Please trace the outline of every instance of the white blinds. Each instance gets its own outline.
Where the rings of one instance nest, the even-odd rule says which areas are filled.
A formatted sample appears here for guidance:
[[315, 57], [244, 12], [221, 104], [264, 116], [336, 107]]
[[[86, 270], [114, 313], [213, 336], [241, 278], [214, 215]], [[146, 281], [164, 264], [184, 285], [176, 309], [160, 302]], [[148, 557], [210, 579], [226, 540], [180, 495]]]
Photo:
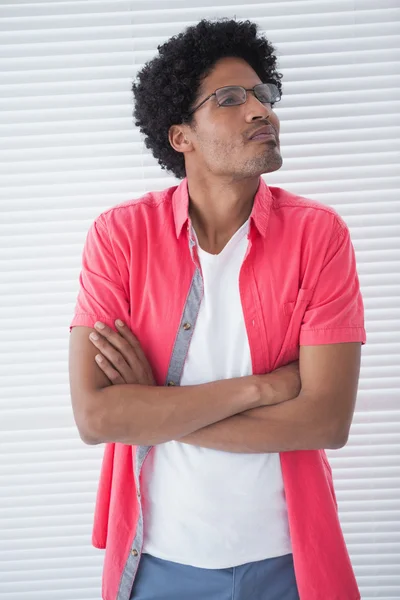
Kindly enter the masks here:
[[79, 438], [72, 416], [68, 380], [68, 329], [75, 305], [83, 242], [92, 220], [105, 209], [147, 191], [171, 186], [177, 181], [162, 171], [145, 149], [132, 121], [131, 80], [143, 63], [152, 57], [158, 44], [203, 17], [236, 17], [254, 19], [277, 47], [284, 76], [283, 100], [276, 108], [280, 120], [284, 168], [266, 177], [267, 182], [334, 206], [351, 228], [366, 309], [368, 344], [364, 347], [359, 397], [350, 440], [346, 448], [328, 453], [333, 467], [341, 518], [363, 600], [400, 599], [400, 302], [400, 235], [399, 164], [400, 110], [399, 71], [400, 11], [397, 0], [261, 1], [244, 6], [243, 0], [54, 1], [0, 1], [1, 210], [0, 363], [0, 600], [99, 600], [103, 553], [91, 547], [92, 518], [103, 446], [85, 446]]

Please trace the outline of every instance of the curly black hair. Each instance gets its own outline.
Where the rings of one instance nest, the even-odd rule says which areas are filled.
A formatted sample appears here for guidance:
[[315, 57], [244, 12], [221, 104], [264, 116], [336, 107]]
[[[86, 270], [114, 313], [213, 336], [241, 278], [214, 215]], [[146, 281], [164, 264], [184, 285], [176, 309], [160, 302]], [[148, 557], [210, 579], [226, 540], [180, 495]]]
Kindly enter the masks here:
[[275, 49], [267, 39], [258, 35], [258, 27], [254, 22], [223, 19], [212, 21], [203, 19], [197, 24], [188, 28], [158, 47], [159, 54], [145, 65], [137, 76], [137, 82], [132, 85], [135, 103], [134, 112], [135, 124], [145, 136], [145, 144], [158, 161], [162, 168], [173, 173], [177, 178], [182, 179], [186, 176], [184, 157], [183, 153], [175, 151], [169, 143], [168, 135], [170, 127], [175, 124], [187, 123], [191, 125], [195, 117], [188, 114], [196, 99], [203, 79], [211, 72], [216, 62], [224, 57], [241, 57], [254, 69], [262, 82], [268, 79], [275, 79], [280, 92], [282, 87], [280, 79], [284, 76], [276, 71], [276, 62]]

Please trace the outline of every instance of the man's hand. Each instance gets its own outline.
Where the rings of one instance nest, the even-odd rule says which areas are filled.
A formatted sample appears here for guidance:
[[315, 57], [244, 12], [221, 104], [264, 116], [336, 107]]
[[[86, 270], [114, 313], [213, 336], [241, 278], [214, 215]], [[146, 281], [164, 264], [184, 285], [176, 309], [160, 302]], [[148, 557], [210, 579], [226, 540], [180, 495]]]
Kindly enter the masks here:
[[89, 335], [89, 340], [99, 349], [100, 354], [96, 355], [96, 361], [98, 365], [110, 380], [111, 384], [127, 384], [156, 385], [150, 365], [144, 353], [138, 340], [125, 324], [120, 325], [121, 321], [116, 321], [115, 323], [118, 333], [98, 321], [94, 326], [99, 335], [96, 341]]

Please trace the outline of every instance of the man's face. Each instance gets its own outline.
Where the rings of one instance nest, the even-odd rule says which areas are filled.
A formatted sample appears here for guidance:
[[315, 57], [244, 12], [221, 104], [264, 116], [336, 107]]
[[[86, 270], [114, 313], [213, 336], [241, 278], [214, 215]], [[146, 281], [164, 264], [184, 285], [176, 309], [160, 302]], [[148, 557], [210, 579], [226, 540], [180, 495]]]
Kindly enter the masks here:
[[[214, 95], [194, 113], [194, 122], [189, 134], [194, 150], [185, 154], [187, 168], [202, 169], [218, 176], [224, 176], [240, 179], [257, 176], [278, 170], [282, 165], [279, 136], [280, 125], [279, 120], [270, 105], [262, 104], [255, 96], [253, 92], [247, 92], [247, 99], [244, 104], [226, 107], [219, 106]], [[218, 61], [213, 71], [203, 82], [195, 106], [218, 88], [231, 85], [238, 85], [248, 89], [262, 82], [249, 64], [242, 59], [229, 57]], [[272, 129], [275, 137], [268, 137], [264, 139], [249, 139], [253, 133], [265, 125]]]

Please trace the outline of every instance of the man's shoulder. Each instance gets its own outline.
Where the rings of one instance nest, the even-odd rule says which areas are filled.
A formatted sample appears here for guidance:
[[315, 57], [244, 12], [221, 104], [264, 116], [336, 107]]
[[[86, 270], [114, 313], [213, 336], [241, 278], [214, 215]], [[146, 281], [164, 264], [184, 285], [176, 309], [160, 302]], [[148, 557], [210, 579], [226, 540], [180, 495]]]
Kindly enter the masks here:
[[320, 201], [308, 198], [294, 193], [279, 187], [269, 186], [273, 200], [272, 204], [273, 210], [285, 215], [289, 219], [295, 218], [295, 215], [305, 223], [313, 226], [317, 225], [323, 227], [336, 229], [338, 232], [347, 229], [346, 223], [337, 211], [331, 206], [327, 205]]
[[[166, 213], [172, 214], [172, 197], [177, 185], [160, 191], [150, 191], [138, 197], [121, 202], [105, 210], [99, 214], [95, 221], [114, 231], [120, 229], [131, 231], [140, 224], [152, 222], [157, 222], [157, 213], [161, 221], [165, 219]], [[151, 217], [149, 221], [148, 217]]]

